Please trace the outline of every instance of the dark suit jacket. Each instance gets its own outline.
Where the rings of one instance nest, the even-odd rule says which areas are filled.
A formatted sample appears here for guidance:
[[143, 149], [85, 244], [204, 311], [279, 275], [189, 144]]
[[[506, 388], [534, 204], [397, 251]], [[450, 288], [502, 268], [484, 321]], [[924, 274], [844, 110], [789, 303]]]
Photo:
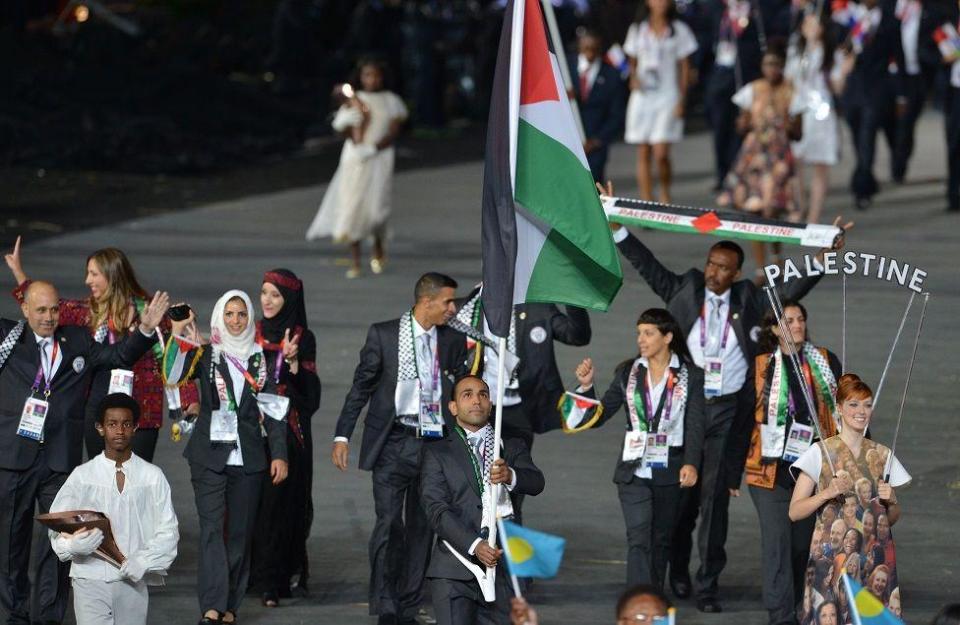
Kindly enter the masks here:
[[[739, 66], [739, 84], [744, 85], [760, 77], [760, 66], [762, 57], [757, 18], [758, 13], [763, 16], [764, 26], [780, 23], [781, 19], [774, 14], [780, 10], [774, 8], [771, 2], [761, 3], [758, 11], [757, 3], [753, 1], [753, 10], [750, 15], [749, 24], [737, 40], [737, 62]], [[704, 47], [711, 61], [708, 67], [710, 81], [721, 80], [726, 81], [728, 77], [717, 69], [733, 72], [734, 68], [724, 68], [714, 65], [716, 50], [719, 41], [721, 24], [726, 6], [724, 0], [717, 0], [710, 3], [709, 27]], [[769, 26], [765, 33], [769, 39]]]
[[[674, 273], [662, 265], [648, 248], [632, 234], [616, 245], [650, 287], [664, 302], [684, 333], [689, 332], [701, 314], [704, 302], [705, 284], [704, 274], [702, 270], [692, 268], [682, 275]], [[744, 356], [751, 365], [756, 354], [759, 329], [763, 316], [769, 305], [765, 292], [748, 280], [739, 280], [732, 285], [730, 303], [730, 322]], [[819, 281], [822, 275], [792, 280], [778, 289], [781, 297], [798, 300], [805, 296]]]
[[[518, 379], [521, 404], [536, 434], [561, 428], [557, 404], [564, 391], [563, 381], [557, 366], [554, 349], [554, 340], [572, 346], [588, 345], [592, 334], [589, 315], [585, 309], [566, 305], [566, 314], [554, 304], [521, 304], [514, 307], [517, 351], [520, 360]], [[483, 344], [478, 342], [479, 357], [469, 358], [466, 367], [469, 372], [476, 362], [475, 374], [483, 376]], [[458, 302], [458, 306], [474, 297], [477, 292], [476, 288], [467, 298]], [[543, 337], [542, 341], [534, 341], [534, 336]]]
[[[194, 463], [218, 472], [223, 470], [235, 444], [210, 441], [211, 412], [221, 407], [218, 393], [211, 379], [211, 367], [212, 349], [207, 347], [194, 371], [193, 377], [198, 381], [200, 400], [200, 412], [195, 429], [183, 453], [190, 463]], [[242, 454], [244, 472], [249, 474], [267, 470], [269, 464], [265, 442], [260, 427], [260, 410], [249, 384], [244, 384], [244, 389], [237, 406], [238, 440]], [[286, 433], [286, 423], [264, 416], [263, 426], [267, 433], [270, 459], [287, 460]], [[216, 366], [226, 384], [233, 385], [229, 369], [231, 365], [224, 359]], [[254, 354], [248, 360], [248, 370], [256, 379], [258, 370], [257, 358], [263, 358], [264, 354]], [[276, 388], [272, 376], [268, 375], [262, 392], [276, 394]]]
[[582, 101], [580, 89], [580, 78], [576, 54], [569, 60], [573, 76], [573, 87], [587, 139], [588, 138], [599, 139], [603, 144], [600, 150], [606, 150], [608, 146], [619, 138], [622, 133], [625, 113], [626, 95], [624, 83], [616, 69], [601, 60], [599, 71], [586, 100]]
[[[703, 396], [704, 374], [702, 369], [691, 363], [687, 365], [689, 374], [688, 381], [688, 396], [684, 416], [684, 447], [671, 447], [666, 470], [652, 470], [652, 482], [657, 485], [675, 484], [679, 482], [679, 470], [684, 465], [690, 464], [700, 469], [705, 431], [704, 394]], [[608, 421], [623, 407], [627, 418], [627, 429], [630, 429], [629, 415], [626, 411], [627, 391], [629, 376], [633, 361], [629, 360], [623, 363], [616, 369], [612, 383], [601, 399], [603, 411], [593, 428], [601, 427]], [[625, 485], [634, 479], [634, 473], [641, 461], [622, 462], [622, 448], [618, 453], [613, 482]], [[637, 374], [646, 389], [647, 369], [641, 365]], [[596, 398], [595, 386], [582, 394], [587, 397]], [[674, 375], [680, 373], [678, 369], [672, 371]], [[588, 413], [588, 418], [593, 416]]]
[[[395, 394], [398, 377], [398, 345], [399, 319], [374, 324], [370, 327], [365, 344], [360, 352], [360, 361], [356, 368], [352, 386], [346, 398], [337, 422], [335, 436], [350, 438], [355, 428], [362, 409], [369, 403], [361, 445], [359, 467], [364, 470], [372, 470], [396, 420]], [[445, 420], [449, 424], [452, 418], [447, 408], [447, 402], [452, 394], [452, 384], [463, 371], [466, 355], [465, 336], [450, 328], [441, 326], [436, 329], [441, 372], [442, 396], [441, 402]]]
[[[67, 473], [81, 463], [84, 416], [88, 391], [94, 370], [102, 368], [130, 368], [150, 347], [156, 339], [135, 331], [122, 341], [112, 345], [97, 344], [86, 328], [73, 326], [57, 327], [54, 336], [63, 359], [53, 378], [49, 400], [50, 405], [44, 424], [44, 444], [48, 466], [54, 471]], [[31, 467], [38, 453], [40, 442], [16, 435], [24, 404], [29, 395], [40, 363], [40, 354], [33, 331], [27, 324], [0, 374], [0, 469], [21, 471]], [[17, 323], [3, 318], [0, 322], [0, 341]]]
[[[769, 305], [765, 292], [748, 280], [741, 280], [732, 284], [730, 302], [730, 323], [748, 364], [747, 377], [737, 399], [737, 415], [731, 431], [728, 449], [747, 449], [752, 426], [755, 389], [752, 383], [754, 360], [757, 354], [757, 340], [762, 319]], [[692, 268], [682, 275], [676, 274], [664, 267], [640, 240], [632, 234], [616, 245], [651, 288], [663, 301], [684, 332], [689, 333], [703, 309], [705, 282], [703, 270]], [[821, 275], [792, 280], [778, 289], [781, 298], [798, 300], [805, 296], [821, 279]], [[741, 455], [728, 454], [726, 475], [731, 488], [738, 488], [746, 457], [745, 452]], [[747, 438], [745, 444], [737, 438]]]
[[[457, 434], [453, 433], [445, 439], [423, 447], [420, 490], [421, 501], [431, 527], [438, 537], [426, 575], [427, 577], [465, 580], [474, 580], [472, 573], [458, 561], [441, 541], [446, 539], [462, 555], [466, 556], [473, 542], [480, 537], [482, 510], [482, 502], [468, 448]], [[512, 492], [516, 494], [536, 495], [542, 492], [545, 483], [543, 474], [534, 464], [524, 442], [516, 439], [504, 440], [503, 456], [507, 464], [516, 474], [516, 485]]]
[[[865, 42], [862, 50], [858, 56], [853, 70], [848, 77], [841, 101], [844, 107], [851, 108], [880, 106], [892, 111], [896, 97], [905, 95], [906, 89], [903, 77], [905, 73], [905, 64], [902, 45], [901, 22], [894, 16], [892, 6], [888, 3], [880, 3], [883, 5], [881, 21], [875, 31]], [[897, 65], [897, 71], [891, 74], [890, 69], [891, 61]]]

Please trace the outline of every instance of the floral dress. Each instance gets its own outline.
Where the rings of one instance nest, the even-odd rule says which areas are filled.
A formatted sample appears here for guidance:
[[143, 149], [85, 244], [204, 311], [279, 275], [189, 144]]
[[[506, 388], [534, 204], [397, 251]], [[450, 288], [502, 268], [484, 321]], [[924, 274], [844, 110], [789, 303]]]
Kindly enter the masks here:
[[725, 182], [725, 191], [717, 201], [721, 206], [731, 205], [748, 212], [764, 212], [773, 218], [785, 212], [792, 214], [798, 209], [794, 200], [796, 178], [795, 163], [787, 130], [790, 119], [793, 88], [786, 80], [776, 87], [761, 78], [741, 88], [732, 98], [734, 103], [751, 114], [751, 129], [744, 139], [736, 161]]

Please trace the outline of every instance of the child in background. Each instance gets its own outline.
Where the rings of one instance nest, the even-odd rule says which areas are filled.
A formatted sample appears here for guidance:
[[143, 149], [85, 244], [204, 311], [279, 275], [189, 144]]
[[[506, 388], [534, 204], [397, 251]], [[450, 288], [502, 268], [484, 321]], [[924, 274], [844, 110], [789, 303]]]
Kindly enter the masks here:
[[398, 96], [385, 88], [385, 67], [380, 61], [366, 60], [359, 64], [360, 91], [354, 92], [350, 84], [342, 87], [343, 103], [333, 119], [333, 128], [346, 137], [338, 167], [328, 187], [317, 213], [306, 234], [307, 241], [331, 236], [335, 242], [350, 242], [352, 264], [346, 275], [350, 278], [358, 278], [361, 272], [361, 241], [373, 236], [373, 248], [370, 262], [371, 270], [376, 274], [382, 273], [385, 263], [383, 241], [386, 231], [386, 223], [391, 211], [391, 191], [395, 157], [393, 145], [408, 114], [406, 106]]

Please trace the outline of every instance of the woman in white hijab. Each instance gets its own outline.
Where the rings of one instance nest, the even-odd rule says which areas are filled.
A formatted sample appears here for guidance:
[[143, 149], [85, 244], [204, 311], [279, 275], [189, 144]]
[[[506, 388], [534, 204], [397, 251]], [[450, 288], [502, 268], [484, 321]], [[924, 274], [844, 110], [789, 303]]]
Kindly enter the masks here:
[[252, 536], [264, 472], [269, 470], [274, 484], [281, 483], [287, 476], [285, 405], [275, 394], [273, 379], [268, 378], [265, 357], [255, 339], [255, 325], [250, 318], [253, 308], [250, 298], [242, 291], [230, 290], [216, 302], [211, 320], [211, 342], [205, 347], [196, 327], [192, 310], [188, 319], [173, 323], [173, 334], [199, 344], [194, 347], [186, 341], [170, 339], [164, 357], [165, 382], [182, 384], [191, 379], [199, 380], [201, 412], [184, 454], [189, 461], [200, 526], [200, 554], [198, 572], [198, 592], [203, 625], [236, 623], [240, 601], [247, 588]]

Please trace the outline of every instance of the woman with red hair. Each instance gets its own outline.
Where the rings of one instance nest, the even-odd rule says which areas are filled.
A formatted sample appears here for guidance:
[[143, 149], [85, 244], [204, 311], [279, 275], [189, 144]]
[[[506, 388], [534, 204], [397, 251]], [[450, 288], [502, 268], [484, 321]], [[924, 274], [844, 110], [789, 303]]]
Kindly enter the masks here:
[[[890, 449], [863, 437], [872, 415], [872, 390], [855, 374], [845, 374], [838, 381], [836, 404], [840, 414], [842, 427], [839, 434], [810, 447], [791, 467], [799, 473], [789, 508], [790, 519], [797, 521], [816, 513], [818, 527], [822, 522], [824, 511], [832, 508], [836, 513], [844, 503], [857, 506], [856, 514], [833, 514], [838, 523], [846, 523], [843, 554], [845, 560], [863, 557], [863, 524], [855, 521], [875, 506], [884, 508], [886, 520], [892, 525], [900, 518], [901, 512], [894, 489], [910, 482], [911, 478], [896, 457], [890, 458]], [[877, 567], [881, 572], [868, 578], [868, 589], [885, 602], [898, 584], [895, 563], [886, 561]], [[869, 450], [874, 450], [882, 460], [888, 474], [875, 479], [870, 470], [868, 455]], [[871, 491], [878, 494], [865, 504], [857, 497], [854, 488], [857, 482], [864, 479], [870, 481]], [[808, 622], [810, 614], [800, 614], [800, 622]], [[833, 474], [832, 467], [847, 467]], [[893, 556], [892, 534], [889, 538], [890, 551]], [[811, 582], [817, 588], [819, 579]]]

